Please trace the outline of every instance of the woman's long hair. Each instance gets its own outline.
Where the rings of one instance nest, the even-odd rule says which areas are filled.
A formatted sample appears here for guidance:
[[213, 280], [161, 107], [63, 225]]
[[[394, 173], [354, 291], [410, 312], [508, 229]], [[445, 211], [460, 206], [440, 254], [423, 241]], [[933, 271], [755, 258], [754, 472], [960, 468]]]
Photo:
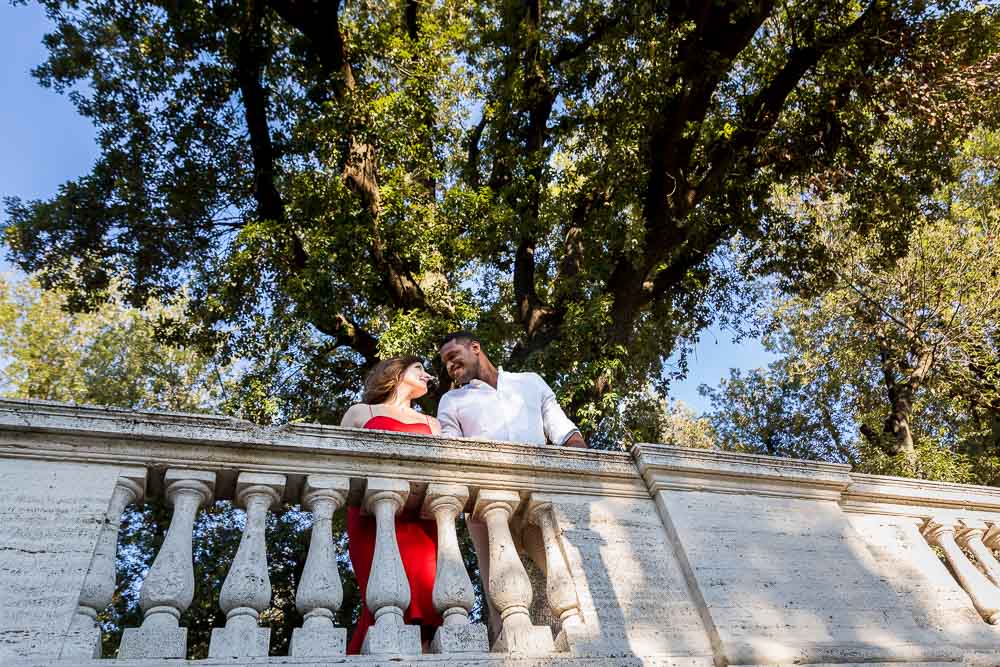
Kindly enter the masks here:
[[406, 369], [415, 363], [422, 363], [422, 359], [415, 355], [394, 357], [378, 362], [366, 377], [362, 402], [371, 405], [384, 403], [390, 399]]

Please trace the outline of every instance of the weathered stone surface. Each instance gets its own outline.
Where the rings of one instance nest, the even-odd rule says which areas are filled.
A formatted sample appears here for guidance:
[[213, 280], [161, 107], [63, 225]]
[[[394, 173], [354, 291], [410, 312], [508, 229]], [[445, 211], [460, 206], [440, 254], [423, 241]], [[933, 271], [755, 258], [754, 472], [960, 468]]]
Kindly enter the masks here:
[[269, 606], [272, 592], [266, 556], [265, 526], [268, 509], [279, 501], [286, 482], [284, 475], [242, 472], [237, 479], [237, 503], [246, 509], [246, 521], [238, 548], [220, 593], [219, 607], [227, 614], [226, 627], [213, 629], [209, 649], [209, 657], [267, 656], [270, 629], [257, 627], [258, 615]]
[[367, 630], [361, 651], [365, 655], [400, 655], [413, 656], [422, 654], [420, 626], [391, 623], [393, 624], [373, 625]]
[[547, 626], [525, 626], [512, 632], [506, 626], [500, 633], [492, 648], [493, 652], [505, 652], [528, 655], [546, 655], [554, 652], [554, 642], [551, 629]]
[[[576, 659], [564, 656], [513, 656], [508, 654], [453, 655], [422, 655], [406, 656], [404, 661], [395, 656], [349, 656], [337, 658], [296, 658], [284, 657], [229, 659], [209, 659], [190, 664], [200, 667], [246, 667], [266, 665], [282, 665], [306, 667], [330, 667], [336, 665], [347, 665], [355, 667], [399, 667], [403, 665], [414, 665], [420, 667], [714, 667], [712, 659], [664, 656], [626, 656], [610, 658]], [[150, 661], [116, 660], [113, 667], [176, 667], [177, 661]], [[890, 665], [840, 665], [836, 667], [958, 667], [955, 663], [941, 664], [896, 664]], [[3, 667], [52, 667], [51, 662], [19, 662]], [[74, 663], [74, 667], [107, 667], [107, 661], [87, 661]], [[825, 664], [816, 667], [830, 667]]]
[[867, 551], [871, 555], [875, 574], [896, 593], [896, 616], [912, 617], [918, 628], [923, 641], [927, 643], [990, 647], [998, 642], [998, 632], [986, 624], [975, 610], [969, 598], [920, 533], [921, 519], [897, 515], [862, 514], [851, 512], [847, 514], [853, 527], [863, 539]]
[[712, 656], [712, 646], [694, 602], [688, 593], [683, 575], [652, 500], [621, 498], [598, 498], [564, 495], [553, 498], [553, 509], [562, 532], [561, 537], [571, 575], [576, 585], [586, 635], [579, 637], [582, 646], [585, 636], [599, 644], [605, 655], [636, 653], [643, 655]]
[[875, 572], [876, 568], [863, 542], [836, 503], [820, 499], [688, 491], [660, 491], [658, 499], [682, 546], [727, 658], [733, 664], [816, 662], [863, 653], [866, 659], [905, 659], [913, 651], [930, 660], [937, 656], [934, 646], [921, 651], [922, 635], [912, 615], [900, 609], [898, 597]]
[[436, 631], [430, 646], [430, 652], [443, 654], [454, 653], [483, 653], [489, 650], [487, 631], [486, 626], [479, 623], [474, 624], [468, 623], [460, 625], [441, 626]]
[[308, 554], [296, 594], [296, 607], [304, 618], [303, 627], [294, 629], [289, 653], [292, 657], [344, 655], [346, 645], [346, 629], [333, 627], [333, 619], [342, 602], [343, 593], [333, 540], [331, 523], [334, 512], [343, 504], [349, 490], [349, 479], [345, 477], [311, 475], [307, 478], [303, 494], [303, 506], [313, 513], [313, 523]]
[[181, 658], [186, 655], [187, 639], [187, 629], [182, 627], [163, 625], [164, 626], [147, 624], [139, 628], [128, 628], [124, 630], [119, 650], [120, 654], [133, 659], [162, 658]]
[[[141, 588], [140, 603], [144, 616], [141, 627], [129, 633], [129, 642], [122, 642], [118, 656], [125, 658], [158, 657], [184, 658], [187, 648], [179, 641], [187, 635], [177, 632], [179, 618], [192, 601], [195, 586], [193, 566], [192, 535], [195, 516], [199, 508], [211, 499], [215, 482], [215, 472], [174, 468], [166, 471], [164, 479], [166, 497], [174, 507], [167, 533]], [[167, 638], [162, 642], [155, 641], [161, 636]]]
[[79, 596], [121, 466], [4, 458], [0, 455], [0, 665], [19, 657], [58, 657], [64, 635], [76, 613]]
[[294, 628], [289, 652], [291, 657], [299, 658], [304, 657], [341, 656], [345, 654], [346, 646], [346, 629], [335, 627], [331, 624], [326, 626]]
[[225, 627], [212, 629], [209, 652], [209, 658], [229, 658], [267, 656], [269, 648], [270, 628], [257, 627], [256, 619], [246, 616], [247, 622], [234, 622], [234, 618], [229, 618]]

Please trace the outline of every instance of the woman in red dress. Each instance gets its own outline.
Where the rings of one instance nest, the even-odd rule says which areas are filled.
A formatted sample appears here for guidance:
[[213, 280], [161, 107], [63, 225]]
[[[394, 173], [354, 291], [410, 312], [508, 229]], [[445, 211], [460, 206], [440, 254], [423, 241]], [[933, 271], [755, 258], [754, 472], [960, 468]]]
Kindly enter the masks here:
[[[409, 356], [387, 359], [377, 364], [366, 378], [363, 402], [350, 407], [342, 419], [341, 426], [438, 435], [441, 430], [438, 420], [418, 412], [412, 408], [412, 401], [426, 394], [432, 376], [427, 373], [418, 357]], [[420, 625], [424, 642], [429, 641], [443, 621], [433, 606], [432, 593], [436, 569], [436, 525], [434, 521], [422, 520], [418, 516], [402, 515], [396, 517], [396, 535], [403, 564], [410, 587], [411, 601], [403, 620], [408, 624]], [[347, 526], [349, 555], [358, 581], [363, 604], [362, 613], [347, 649], [348, 654], [359, 654], [367, 631], [374, 621], [372, 612], [364, 603], [374, 553], [376, 526], [374, 517], [362, 516], [360, 507], [348, 507]]]

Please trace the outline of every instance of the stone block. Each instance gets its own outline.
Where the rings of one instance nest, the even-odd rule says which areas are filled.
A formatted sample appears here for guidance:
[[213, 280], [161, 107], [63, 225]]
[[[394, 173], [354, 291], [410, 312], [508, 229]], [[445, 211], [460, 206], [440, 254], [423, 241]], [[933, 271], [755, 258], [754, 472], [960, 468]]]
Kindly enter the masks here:
[[486, 627], [483, 623], [443, 626], [438, 628], [431, 643], [430, 652], [439, 654], [480, 652], [484, 653], [489, 651], [489, 645]]
[[555, 647], [551, 627], [532, 625], [521, 628], [507, 636], [506, 630], [502, 630], [492, 648], [493, 652], [504, 652], [531, 655], [545, 655], [555, 651]]
[[253, 657], [267, 657], [269, 649], [270, 628], [265, 628], [243, 624], [235, 624], [230, 621], [226, 627], [212, 629], [208, 658]]
[[182, 627], [152, 627], [148, 625], [140, 628], [128, 628], [124, 630], [118, 654], [119, 659], [182, 658], [186, 658], [187, 634], [187, 629]]
[[596, 636], [590, 628], [564, 625], [560, 630], [554, 641], [556, 652], [569, 652], [575, 657], [588, 657], [604, 655], [615, 649], [601, 641], [600, 635]]
[[67, 633], [60, 655], [61, 659], [76, 658], [83, 659], [101, 659], [101, 630], [96, 627], [85, 628], [74, 625]]
[[346, 647], [346, 629], [329, 626], [325, 628], [294, 628], [290, 648], [289, 655], [293, 657], [308, 657], [341, 656], [345, 655]]
[[418, 655], [422, 653], [422, 647], [420, 627], [415, 625], [404, 625], [386, 624], [381, 626], [375, 624], [369, 628], [365, 636], [361, 651], [362, 655], [381, 655], [388, 654], [411, 655]]

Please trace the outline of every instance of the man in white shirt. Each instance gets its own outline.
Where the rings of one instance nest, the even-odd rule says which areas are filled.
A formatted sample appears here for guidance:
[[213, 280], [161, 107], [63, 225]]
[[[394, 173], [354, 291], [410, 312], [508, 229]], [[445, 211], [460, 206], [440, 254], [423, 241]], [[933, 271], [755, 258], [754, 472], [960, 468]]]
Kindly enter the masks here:
[[566, 416], [552, 391], [542, 378], [534, 373], [508, 373], [493, 365], [482, 349], [480, 341], [470, 332], [457, 332], [446, 337], [438, 353], [456, 387], [444, 394], [437, 407], [443, 435], [508, 441], [539, 445], [552, 444], [575, 447], [587, 446], [577, 427]]
[[[446, 392], [439, 402], [437, 417], [441, 425], [441, 435], [510, 441], [543, 446], [548, 442], [557, 445], [587, 448], [586, 443], [574, 423], [566, 416], [546, 382], [536, 373], [509, 373], [495, 367], [483, 351], [479, 339], [469, 332], [457, 332], [445, 338], [439, 350], [439, 354], [456, 388]], [[467, 517], [466, 522], [477, 556], [488, 609], [488, 624], [492, 641], [499, 631], [501, 620], [488, 592], [489, 571], [488, 538], [485, 523]], [[544, 557], [534, 553], [531, 559], [544, 569]]]

